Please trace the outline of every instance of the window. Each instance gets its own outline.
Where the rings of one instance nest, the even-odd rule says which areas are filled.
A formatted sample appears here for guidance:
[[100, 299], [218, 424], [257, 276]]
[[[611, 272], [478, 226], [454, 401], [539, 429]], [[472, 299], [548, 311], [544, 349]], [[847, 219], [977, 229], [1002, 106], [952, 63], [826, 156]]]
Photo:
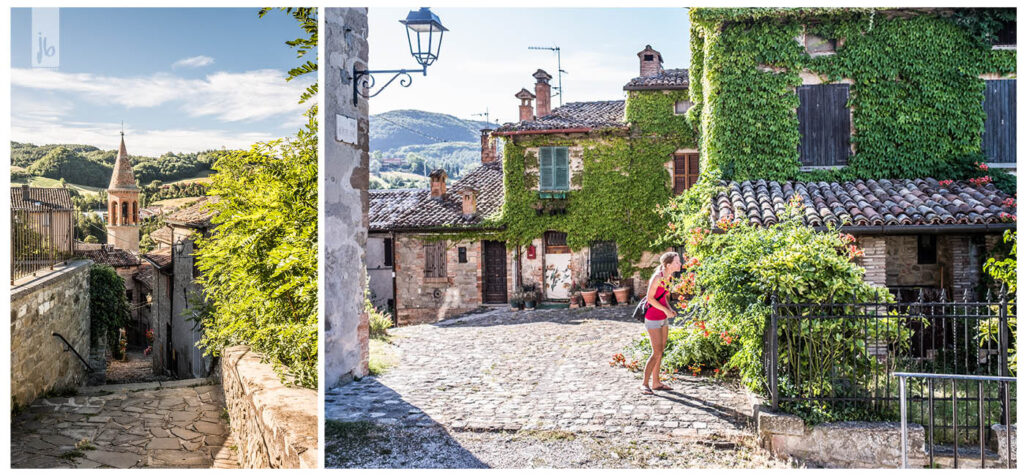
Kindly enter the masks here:
[[384, 255], [383, 259], [385, 267], [393, 267], [393, 244], [391, 238], [385, 238], [383, 243], [384, 247]]
[[644, 57], [644, 61], [653, 61], [654, 59], [654, 55], [652, 54], [645, 54]]
[[1002, 25], [1002, 29], [996, 32], [996, 38], [992, 45], [995, 48], [1003, 49], [1016, 48], [1016, 21], [1008, 21]]
[[834, 54], [836, 49], [836, 40], [830, 39], [815, 35], [809, 34], [804, 34], [802, 43], [807, 53], [812, 57], [825, 55]]
[[467, 255], [467, 248], [465, 247], [458, 247], [458, 262], [461, 263], [466, 263], [468, 262]]
[[693, 105], [692, 101], [686, 100], [682, 100], [684, 101], [679, 101], [675, 102], [674, 107], [674, 115], [682, 115], [686, 113]]
[[548, 254], [561, 254], [570, 253], [570, 249], [567, 245], [567, 233], [555, 231], [547, 231], [544, 235], [544, 252]]
[[937, 239], [936, 235], [918, 235], [918, 255], [917, 260], [918, 264], [936, 264], [937, 260]]
[[849, 85], [843, 84], [804, 85], [797, 88], [797, 93], [800, 103], [797, 111], [801, 141], [799, 145], [799, 152], [801, 164], [806, 167], [833, 167], [846, 165], [850, 152], [850, 110], [847, 105], [849, 98]]
[[618, 259], [616, 242], [611, 241], [596, 241], [591, 244], [590, 251], [590, 280], [606, 280], [618, 276]]
[[539, 152], [540, 158], [540, 187], [541, 191], [561, 191], [569, 189], [569, 180], [568, 147], [541, 147]]
[[982, 138], [982, 149], [990, 164], [1016, 164], [1016, 79], [1007, 80], [992, 80], [986, 81], [983, 106], [986, 114], [985, 126]]
[[443, 278], [447, 277], [446, 266], [446, 248], [443, 240], [436, 242], [424, 244], [424, 259], [425, 257], [424, 274], [426, 278]]
[[696, 183], [699, 177], [699, 154], [695, 152], [689, 152], [685, 153], [677, 153], [673, 155], [673, 192], [678, 195], [682, 193]]

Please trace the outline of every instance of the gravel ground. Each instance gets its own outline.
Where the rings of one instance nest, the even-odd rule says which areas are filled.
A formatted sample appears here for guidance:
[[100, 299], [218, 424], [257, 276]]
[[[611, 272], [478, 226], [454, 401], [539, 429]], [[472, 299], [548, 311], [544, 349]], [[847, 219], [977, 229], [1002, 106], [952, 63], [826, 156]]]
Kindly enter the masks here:
[[327, 467], [361, 468], [789, 468], [795, 465], [772, 458], [750, 438], [732, 438], [728, 440], [644, 440], [620, 435], [603, 437], [560, 431], [477, 432], [467, 431], [449, 432], [439, 425], [416, 428], [406, 428], [368, 423], [341, 423], [329, 421], [327, 427]]

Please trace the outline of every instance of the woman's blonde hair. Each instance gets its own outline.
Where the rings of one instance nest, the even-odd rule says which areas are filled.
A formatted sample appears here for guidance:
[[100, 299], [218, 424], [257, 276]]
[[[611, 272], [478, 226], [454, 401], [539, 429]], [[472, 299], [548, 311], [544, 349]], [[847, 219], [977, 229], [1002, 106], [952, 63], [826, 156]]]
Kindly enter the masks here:
[[671, 251], [663, 254], [659, 259], [659, 264], [652, 275], [652, 276], [657, 276], [663, 274], [665, 266], [670, 263], [672, 263], [679, 255], [675, 252]]

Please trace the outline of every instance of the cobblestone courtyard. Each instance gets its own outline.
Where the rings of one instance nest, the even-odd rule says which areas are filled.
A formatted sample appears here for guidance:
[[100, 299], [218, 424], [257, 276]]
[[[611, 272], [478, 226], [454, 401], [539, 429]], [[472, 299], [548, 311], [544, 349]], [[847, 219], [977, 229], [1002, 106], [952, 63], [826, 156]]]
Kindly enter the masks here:
[[[518, 467], [541, 466], [597, 467], [694, 466], [753, 466], [764, 467], [778, 464], [767, 459], [753, 443], [749, 428], [751, 405], [750, 396], [735, 384], [683, 377], [671, 383], [676, 390], [646, 396], [639, 393], [639, 375], [609, 364], [611, 356], [642, 332], [642, 326], [629, 318], [630, 308], [560, 309], [515, 312], [495, 310], [434, 325], [413, 326], [390, 330], [400, 359], [398, 365], [378, 378], [369, 377], [326, 392], [328, 466], [357, 467]], [[707, 455], [709, 447], [746, 455], [720, 460]], [[562, 452], [550, 450], [564, 445]]]
[[237, 460], [228, 425], [221, 415], [224, 408], [221, 388], [205, 379], [82, 387], [75, 396], [40, 398], [11, 418], [11, 448], [12, 468], [56, 468], [209, 467], [226, 468], [237, 467]]

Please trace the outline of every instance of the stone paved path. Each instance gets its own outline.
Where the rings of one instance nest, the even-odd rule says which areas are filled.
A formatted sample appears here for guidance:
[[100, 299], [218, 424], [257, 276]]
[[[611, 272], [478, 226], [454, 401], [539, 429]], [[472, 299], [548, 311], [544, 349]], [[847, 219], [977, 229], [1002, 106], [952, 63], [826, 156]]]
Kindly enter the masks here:
[[736, 385], [700, 378], [682, 377], [673, 383], [675, 391], [648, 396], [639, 394], [639, 375], [609, 364], [611, 357], [642, 332], [642, 326], [629, 318], [630, 308], [602, 308], [578, 310], [561, 309], [514, 312], [498, 310], [438, 324], [391, 329], [401, 362], [379, 378], [366, 378], [326, 392], [326, 419], [345, 423], [362, 422], [408, 429], [440, 427], [442, 431], [541, 432], [566, 432], [600, 437], [619, 436], [644, 440], [721, 440], [748, 438], [752, 403], [746, 391]]
[[11, 430], [11, 455], [13, 468], [104, 467], [124, 468], [141, 467], [238, 467], [237, 459], [227, 422], [221, 417], [224, 406], [221, 388], [205, 379], [83, 387], [76, 396], [38, 399], [27, 408], [12, 417]]

